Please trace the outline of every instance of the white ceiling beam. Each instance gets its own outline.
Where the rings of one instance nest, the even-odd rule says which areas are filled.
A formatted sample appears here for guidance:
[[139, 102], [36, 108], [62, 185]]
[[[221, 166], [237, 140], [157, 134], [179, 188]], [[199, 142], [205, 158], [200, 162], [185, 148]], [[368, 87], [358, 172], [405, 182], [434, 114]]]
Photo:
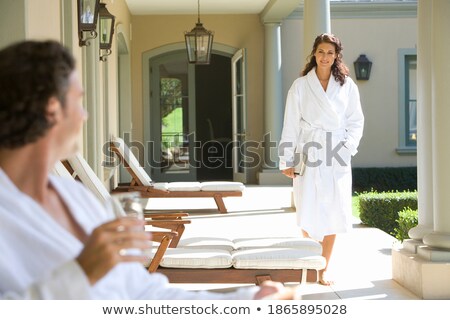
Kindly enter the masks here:
[[303, 4], [303, 0], [270, 0], [260, 15], [262, 23], [276, 22], [280, 22], [289, 15], [302, 4]]

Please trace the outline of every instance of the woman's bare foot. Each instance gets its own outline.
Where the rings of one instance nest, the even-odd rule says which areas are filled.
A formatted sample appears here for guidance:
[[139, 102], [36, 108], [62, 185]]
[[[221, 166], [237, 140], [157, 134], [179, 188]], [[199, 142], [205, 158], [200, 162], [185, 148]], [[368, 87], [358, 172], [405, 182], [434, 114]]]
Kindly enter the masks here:
[[334, 281], [327, 277], [327, 272], [325, 271], [319, 271], [319, 279], [318, 281], [321, 285], [328, 286], [334, 285]]

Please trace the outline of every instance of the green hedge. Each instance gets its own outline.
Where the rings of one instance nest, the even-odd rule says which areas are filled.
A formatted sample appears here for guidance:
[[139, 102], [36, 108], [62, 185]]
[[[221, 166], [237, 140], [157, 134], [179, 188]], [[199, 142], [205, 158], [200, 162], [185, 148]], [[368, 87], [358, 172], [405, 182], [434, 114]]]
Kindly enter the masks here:
[[398, 218], [398, 213], [406, 208], [409, 208], [413, 210], [417, 210], [417, 192], [384, 192], [380, 193], [376, 192], [366, 192], [359, 195], [359, 204], [360, 218], [362, 223], [372, 227], [378, 228], [390, 234], [395, 236], [395, 229], [399, 229]]
[[405, 209], [399, 212], [397, 222], [399, 227], [395, 229], [395, 237], [399, 240], [403, 242], [405, 239], [409, 239], [408, 231], [412, 228], [418, 225], [418, 212], [417, 210], [413, 210], [409, 208], [405, 208]]
[[383, 192], [395, 190], [402, 191], [413, 190], [417, 190], [417, 167], [387, 167], [383, 168], [352, 168], [353, 182], [353, 191], [358, 193], [375, 190], [379, 192]]

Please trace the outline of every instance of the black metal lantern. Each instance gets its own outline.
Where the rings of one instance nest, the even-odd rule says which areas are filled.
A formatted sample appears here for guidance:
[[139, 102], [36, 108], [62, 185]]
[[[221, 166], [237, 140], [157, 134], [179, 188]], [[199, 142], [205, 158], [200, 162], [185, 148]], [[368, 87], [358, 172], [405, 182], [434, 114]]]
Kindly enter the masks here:
[[188, 59], [189, 63], [198, 64], [209, 64], [211, 55], [213, 40], [214, 32], [205, 29], [200, 21], [200, 0], [198, 0], [198, 21], [193, 29], [189, 32], [185, 32], [186, 50], [187, 48]]
[[354, 63], [355, 72], [357, 81], [358, 80], [369, 80], [371, 70], [372, 62], [363, 54], [362, 53]]
[[[99, 9], [99, 0], [77, 0], [78, 14], [78, 24], [79, 42], [79, 46], [89, 46], [89, 40], [96, 38], [97, 34], [96, 30], [98, 13]], [[85, 37], [85, 32], [89, 32], [90, 36]]]
[[[106, 61], [107, 59], [106, 57], [111, 54], [111, 48], [114, 30], [115, 16], [110, 13], [107, 9], [105, 3], [100, 3], [99, 14], [99, 19], [100, 45], [99, 43], [100, 49], [100, 61]], [[101, 53], [104, 51], [104, 54]]]

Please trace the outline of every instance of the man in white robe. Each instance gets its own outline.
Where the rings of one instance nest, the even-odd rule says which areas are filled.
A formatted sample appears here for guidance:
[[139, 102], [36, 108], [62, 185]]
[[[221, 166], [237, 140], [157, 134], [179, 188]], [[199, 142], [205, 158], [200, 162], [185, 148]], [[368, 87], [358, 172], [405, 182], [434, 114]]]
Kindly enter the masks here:
[[169, 286], [166, 276], [155, 273], [150, 275], [142, 265], [146, 256], [121, 254], [124, 248], [148, 249], [152, 245], [149, 233], [135, 231], [143, 229], [143, 221], [131, 218], [114, 219], [82, 185], [72, 179], [66, 179], [49, 175], [55, 163], [76, 153], [79, 133], [87, 116], [81, 103], [83, 92], [72, 55], [58, 43], [51, 41], [42, 42], [26, 41], [9, 46], [0, 52], [0, 135], [0, 298], [7, 299], [251, 299], [279, 293], [284, 290], [281, 284], [270, 282], [259, 287], [253, 287], [226, 294], [203, 292], [189, 292]]
[[[207, 292], [197, 293], [171, 288], [165, 276], [155, 273], [150, 275], [140, 263], [134, 262], [118, 264], [96, 283], [91, 285], [84, 271], [75, 259], [83, 249], [84, 244], [53, 219], [39, 203], [16, 187], [4, 171], [0, 169], [0, 250], [1, 254], [0, 271], [0, 298], [41, 299], [203, 299], [251, 299], [258, 290], [257, 287], [227, 295], [209, 293]], [[48, 181], [57, 191], [79, 225], [90, 235], [97, 226], [107, 221], [111, 221], [113, 217], [107, 214], [102, 206], [84, 186], [74, 180], [50, 176]]]

